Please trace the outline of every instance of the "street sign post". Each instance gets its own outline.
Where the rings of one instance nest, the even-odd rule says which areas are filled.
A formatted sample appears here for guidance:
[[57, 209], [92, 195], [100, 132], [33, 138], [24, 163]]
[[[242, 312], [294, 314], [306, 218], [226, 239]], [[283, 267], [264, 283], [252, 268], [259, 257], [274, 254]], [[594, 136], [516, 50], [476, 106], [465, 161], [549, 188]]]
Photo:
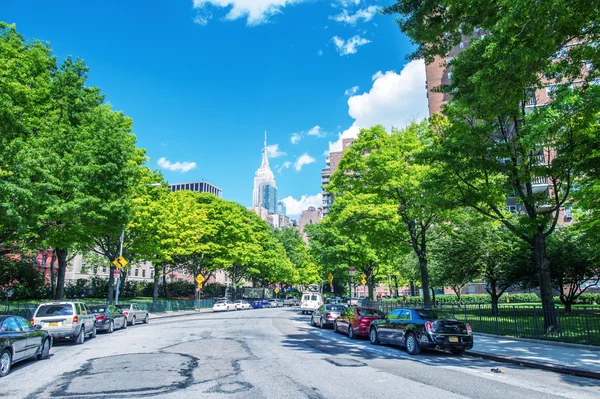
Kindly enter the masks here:
[[366, 277], [367, 277], [364, 273], [362, 274], [361, 275], [361, 283], [364, 285], [366, 285], [367, 282]]
[[120, 272], [121, 274], [120, 270], [116, 269], [118, 270], [114, 270], [114, 278], [116, 279], [120, 278]]
[[200, 274], [198, 274], [195, 279], [196, 282], [201, 286], [201, 285], [205, 280], [205, 278]]
[[330, 283], [331, 286], [333, 280], [333, 276], [331, 272], [330, 274], [329, 272], [328, 279]]

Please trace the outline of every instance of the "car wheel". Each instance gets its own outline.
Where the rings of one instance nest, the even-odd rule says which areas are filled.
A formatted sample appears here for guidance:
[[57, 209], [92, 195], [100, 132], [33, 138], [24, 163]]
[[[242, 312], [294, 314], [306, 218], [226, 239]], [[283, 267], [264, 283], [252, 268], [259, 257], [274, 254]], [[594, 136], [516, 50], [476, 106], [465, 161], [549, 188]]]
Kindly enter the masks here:
[[378, 334], [376, 328], [372, 327], [369, 333], [369, 338], [371, 343], [375, 345], [379, 345], [380, 343], [378, 336]]
[[12, 361], [12, 356], [11, 352], [7, 349], [5, 349], [0, 356], [0, 377], [4, 377], [5, 376], [10, 372]]
[[37, 357], [38, 360], [44, 360], [49, 358], [51, 343], [51, 342], [50, 338], [48, 338], [43, 341], [41, 350]]
[[465, 349], [459, 348], [451, 348], [451, 353], [459, 356], [464, 354], [465, 353]]
[[149, 316], [147, 312], [146, 315], [143, 321], [144, 324], [148, 324], [149, 318]]
[[90, 334], [90, 338], [96, 338], [97, 334], [97, 332], [96, 323], [95, 325], [94, 323], [93, 328]]
[[134, 315], [132, 319], [131, 325], [134, 326], [136, 325], [136, 318]]
[[321, 316], [319, 323], [319, 327], [322, 329], [325, 327], [323, 321], [322, 317]]
[[411, 355], [418, 355], [420, 352], [420, 348], [418, 344], [418, 342], [414, 333], [410, 332], [406, 335], [405, 339], [407, 352]]
[[335, 333], [339, 333], [338, 327], [336, 322], [335, 323], [334, 321], [333, 330]]
[[109, 326], [107, 332], [109, 334], [113, 333], [114, 329], [114, 321], [110, 321]]
[[79, 345], [83, 344], [85, 341], [85, 335], [84, 326], [82, 326], [79, 331], [78, 335], [75, 338], [75, 343]]
[[348, 330], [348, 336], [350, 339], [354, 339], [356, 338], [353, 327], [351, 325]]
[[127, 318], [125, 316], [123, 319], [123, 323], [121, 327], [121, 329], [126, 329], [128, 326]]
[[315, 317], [311, 316], [310, 325], [314, 327], [315, 325], [314, 318]]

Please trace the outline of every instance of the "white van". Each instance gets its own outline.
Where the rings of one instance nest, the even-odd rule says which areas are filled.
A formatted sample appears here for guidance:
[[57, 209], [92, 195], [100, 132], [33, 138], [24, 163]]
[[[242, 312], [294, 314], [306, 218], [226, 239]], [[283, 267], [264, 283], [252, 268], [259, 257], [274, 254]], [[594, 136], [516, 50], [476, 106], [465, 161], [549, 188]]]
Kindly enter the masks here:
[[315, 292], [307, 292], [303, 294], [300, 304], [302, 314], [312, 313], [313, 312], [324, 303], [322, 297], [319, 293]]

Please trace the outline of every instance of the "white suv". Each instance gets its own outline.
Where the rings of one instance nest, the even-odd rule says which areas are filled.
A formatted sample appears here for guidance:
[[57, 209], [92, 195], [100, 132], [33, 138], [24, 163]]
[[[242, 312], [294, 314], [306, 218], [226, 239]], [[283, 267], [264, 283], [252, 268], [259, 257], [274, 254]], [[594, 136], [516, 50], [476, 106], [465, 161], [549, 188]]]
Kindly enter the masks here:
[[70, 337], [78, 344], [83, 344], [85, 340], [85, 335], [89, 335], [92, 339], [96, 337], [96, 320], [94, 315], [85, 303], [79, 302], [53, 302], [49, 303], [43, 303], [38, 306], [31, 321], [31, 325], [41, 325], [42, 329], [47, 330], [53, 338], [65, 338]]
[[301, 312], [303, 314], [312, 313], [324, 303], [322, 297], [319, 293], [313, 292], [307, 292], [303, 294], [300, 304]]

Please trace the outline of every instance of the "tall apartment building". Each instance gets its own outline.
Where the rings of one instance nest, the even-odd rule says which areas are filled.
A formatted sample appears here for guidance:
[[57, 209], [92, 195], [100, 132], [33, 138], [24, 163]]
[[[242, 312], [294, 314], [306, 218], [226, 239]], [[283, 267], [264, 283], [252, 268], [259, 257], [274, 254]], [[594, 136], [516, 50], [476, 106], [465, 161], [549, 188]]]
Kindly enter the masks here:
[[198, 182], [179, 183], [173, 184], [169, 184], [169, 189], [173, 192], [177, 191], [184, 190], [194, 191], [202, 193], [210, 193], [222, 199], [222, 190], [219, 188], [205, 181], [200, 181]]
[[323, 212], [322, 208], [316, 208], [311, 206], [306, 210], [302, 211], [299, 222], [299, 229], [302, 234], [306, 225], [317, 223], [323, 218]]
[[[470, 41], [476, 38], [484, 39], [489, 32], [476, 29], [472, 36], [463, 36], [461, 43], [450, 50], [446, 57], [442, 57], [436, 56], [433, 62], [426, 66], [426, 83], [429, 111], [430, 116], [441, 113], [442, 106], [450, 100], [451, 94], [437, 90], [440, 86], [450, 84], [452, 77], [452, 69], [448, 66], [448, 62], [462, 51], [468, 48]], [[531, 93], [526, 106], [526, 110], [533, 110], [535, 107], [547, 105], [551, 100], [552, 92], [557, 88], [554, 82], [545, 81], [546, 86]], [[535, 193], [549, 192], [550, 186], [549, 180], [545, 177], [538, 177], [532, 184], [532, 188]], [[547, 148], [540, 151], [538, 157], [540, 165], [547, 164], [553, 160], [553, 150]], [[559, 220], [559, 224], [568, 224], [572, 222], [572, 210], [568, 207], [560, 210], [561, 214]], [[521, 206], [517, 202], [516, 198], [510, 196], [505, 203], [511, 212], [516, 212], [521, 211]], [[567, 56], [570, 47], [577, 45], [577, 43], [571, 43], [561, 49], [556, 55], [556, 60]], [[594, 66], [591, 65], [585, 65], [588, 70]]]
[[329, 213], [329, 208], [333, 202], [333, 195], [325, 190], [325, 186], [329, 184], [331, 175], [336, 171], [337, 171], [338, 165], [343, 156], [344, 150], [349, 147], [354, 143], [355, 138], [346, 138], [342, 140], [342, 151], [330, 152], [326, 159], [326, 167], [322, 169], [321, 173], [322, 193], [322, 212], [324, 217]]

